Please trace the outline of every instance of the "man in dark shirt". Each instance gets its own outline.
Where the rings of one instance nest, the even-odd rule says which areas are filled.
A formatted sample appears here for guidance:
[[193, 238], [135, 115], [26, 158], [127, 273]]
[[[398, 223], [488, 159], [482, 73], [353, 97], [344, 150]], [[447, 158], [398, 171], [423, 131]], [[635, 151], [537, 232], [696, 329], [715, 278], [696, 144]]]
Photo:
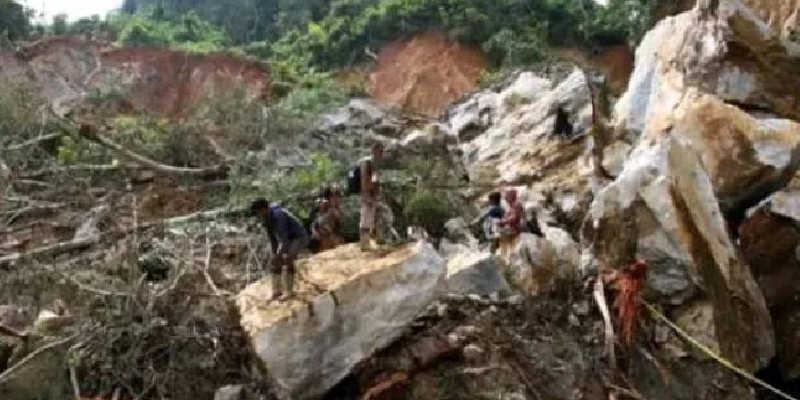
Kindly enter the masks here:
[[485, 216], [484, 227], [485, 236], [491, 242], [490, 249], [491, 253], [495, 253], [499, 245], [498, 241], [499, 239], [499, 223], [504, 218], [505, 212], [501, 203], [502, 200], [500, 192], [493, 192], [488, 196], [490, 207]]
[[[298, 218], [280, 205], [271, 205], [266, 199], [257, 199], [251, 206], [251, 212], [256, 216], [263, 219], [263, 223], [267, 229], [274, 257], [271, 268], [272, 278], [273, 298], [280, 298], [285, 299], [293, 295], [295, 268], [295, 261], [299, 253], [307, 248], [309, 241], [307, 232]], [[286, 267], [285, 294], [283, 271], [284, 265]]]

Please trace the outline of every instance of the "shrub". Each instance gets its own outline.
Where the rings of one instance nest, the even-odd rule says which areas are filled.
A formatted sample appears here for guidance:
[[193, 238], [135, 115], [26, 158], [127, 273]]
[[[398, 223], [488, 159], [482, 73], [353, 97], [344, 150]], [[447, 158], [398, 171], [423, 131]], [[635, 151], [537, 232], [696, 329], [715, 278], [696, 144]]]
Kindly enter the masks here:
[[195, 12], [190, 12], [182, 16], [174, 18], [158, 18], [141, 14], [129, 16], [118, 16], [111, 25], [120, 31], [118, 41], [120, 45], [136, 47], [168, 47], [193, 52], [203, 53], [222, 50], [228, 42], [227, 36], [220, 30], [208, 22], [202, 19]]
[[[49, 121], [44, 103], [39, 96], [38, 90], [33, 83], [20, 79], [6, 79], [0, 78], [0, 140], [0, 148], [5, 149], [38, 137], [44, 134], [52, 133], [56, 131]], [[36, 169], [42, 167], [44, 163], [50, 160], [55, 153], [57, 144], [53, 141], [45, 141], [36, 145], [26, 146], [10, 151], [5, 151], [0, 157], [7, 166], [21, 170], [28, 169]]]
[[438, 238], [442, 238], [445, 232], [444, 226], [447, 221], [455, 216], [451, 205], [446, 201], [442, 195], [431, 191], [420, 191], [413, 195], [407, 204], [404, 212], [406, 220], [411, 224], [423, 227], [431, 236]]

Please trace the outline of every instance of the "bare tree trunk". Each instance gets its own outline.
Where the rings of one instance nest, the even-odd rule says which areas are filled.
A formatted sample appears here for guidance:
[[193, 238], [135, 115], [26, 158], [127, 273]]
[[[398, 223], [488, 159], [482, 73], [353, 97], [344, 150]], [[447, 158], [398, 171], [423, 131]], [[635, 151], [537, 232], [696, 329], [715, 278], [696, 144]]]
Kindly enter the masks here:
[[69, 121], [59, 120], [61, 127], [66, 131], [77, 137], [89, 140], [104, 147], [113, 151], [124, 158], [132, 162], [157, 172], [173, 175], [192, 176], [207, 178], [222, 177], [226, 175], [228, 168], [224, 165], [202, 168], [179, 167], [162, 164], [158, 162], [129, 150], [117, 143], [99, 133], [95, 126], [86, 124], [81, 124], [79, 129], [75, 129], [73, 124]]

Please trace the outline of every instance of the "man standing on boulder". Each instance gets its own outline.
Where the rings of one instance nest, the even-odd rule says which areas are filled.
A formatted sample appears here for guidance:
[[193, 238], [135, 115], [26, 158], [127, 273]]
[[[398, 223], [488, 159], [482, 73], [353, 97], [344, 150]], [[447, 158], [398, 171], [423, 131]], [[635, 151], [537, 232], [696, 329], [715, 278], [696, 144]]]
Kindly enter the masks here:
[[380, 245], [383, 238], [376, 234], [376, 228], [379, 222], [382, 223], [385, 221], [379, 221], [379, 211], [383, 213], [381, 200], [379, 168], [383, 159], [384, 145], [379, 142], [375, 142], [371, 148], [371, 156], [360, 162], [360, 240], [360, 246], [363, 251], [369, 250], [370, 246], [370, 237], [375, 236]]
[[[287, 299], [293, 295], [295, 276], [295, 261], [298, 255], [308, 247], [309, 240], [308, 235], [300, 220], [280, 205], [272, 205], [265, 199], [259, 198], [250, 205], [252, 214], [263, 219], [263, 223], [267, 229], [273, 253], [273, 257], [271, 270], [273, 299]], [[284, 285], [283, 267], [286, 267], [286, 276]]]

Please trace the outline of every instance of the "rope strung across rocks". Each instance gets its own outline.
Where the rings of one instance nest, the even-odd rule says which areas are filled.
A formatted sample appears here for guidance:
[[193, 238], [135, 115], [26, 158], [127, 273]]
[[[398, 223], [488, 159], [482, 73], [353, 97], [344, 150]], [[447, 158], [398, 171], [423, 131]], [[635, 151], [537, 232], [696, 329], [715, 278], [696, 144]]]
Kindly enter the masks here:
[[667, 317], [661, 313], [652, 305], [646, 301], [642, 301], [643, 304], [655, 318], [663, 322], [676, 332], [687, 342], [716, 361], [724, 367], [734, 372], [749, 381], [761, 387], [786, 400], [799, 400], [780, 390], [758, 378], [748, 372], [737, 366], [694, 338], [673, 322]]

